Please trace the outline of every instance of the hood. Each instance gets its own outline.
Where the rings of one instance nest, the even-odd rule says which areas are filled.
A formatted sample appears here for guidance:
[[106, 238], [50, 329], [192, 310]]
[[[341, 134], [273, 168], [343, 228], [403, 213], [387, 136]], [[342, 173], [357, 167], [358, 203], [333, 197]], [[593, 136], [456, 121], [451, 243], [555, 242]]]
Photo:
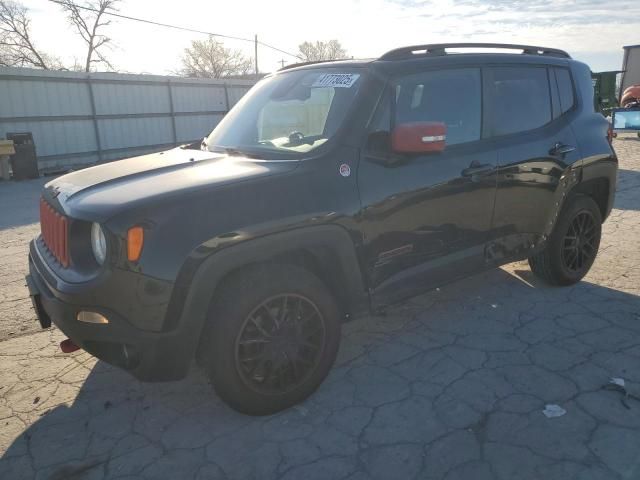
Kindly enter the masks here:
[[197, 190], [217, 187], [251, 179], [289, 172], [297, 166], [298, 161], [255, 160], [248, 157], [177, 148], [168, 151], [112, 162], [74, 172], [60, 177], [46, 184], [45, 190], [49, 196], [57, 198], [66, 215], [78, 218], [97, 221], [102, 221], [124, 209], [175, 195]]

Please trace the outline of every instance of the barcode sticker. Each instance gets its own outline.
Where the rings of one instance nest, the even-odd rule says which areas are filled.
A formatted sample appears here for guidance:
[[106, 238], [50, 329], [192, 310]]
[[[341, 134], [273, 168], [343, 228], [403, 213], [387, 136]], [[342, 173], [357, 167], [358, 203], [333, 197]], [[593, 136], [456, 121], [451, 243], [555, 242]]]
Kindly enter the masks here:
[[345, 88], [349, 88], [353, 86], [359, 77], [359, 74], [345, 73], [326, 73], [320, 75], [315, 81], [312, 85], [312, 87], [326, 87]]

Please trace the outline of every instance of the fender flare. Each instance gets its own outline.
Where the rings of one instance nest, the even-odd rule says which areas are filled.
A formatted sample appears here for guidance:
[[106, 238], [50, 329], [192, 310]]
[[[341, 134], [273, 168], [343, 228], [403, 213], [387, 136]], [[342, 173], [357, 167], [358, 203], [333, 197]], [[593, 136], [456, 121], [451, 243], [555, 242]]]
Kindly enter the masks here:
[[[580, 184], [576, 186], [575, 190], [579, 193], [586, 193], [595, 196], [601, 210], [603, 222], [608, 217], [614, 205], [617, 184], [618, 164], [617, 156], [613, 155], [604, 155], [587, 159], [583, 164]], [[604, 186], [604, 191], [599, 191], [598, 187]], [[597, 182], [601, 185], [596, 186]]]
[[171, 323], [170, 312], [182, 311], [173, 317], [175, 324], [173, 328], [180, 340], [180, 348], [183, 352], [195, 355], [203, 327], [206, 321], [210, 303], [216, 289], [222, 279], [231, 272], [248, 265], [265, 262], [287, 252], [304, 249], [328, 248], [337, 258], [343, 281], [344, 295], [351, 303], [350, 307], [355, 311], [367, 310], [369, 306], [369, 296], [362, 276], [354, 242], [346, 229], [337, 225], [322, 225], [299, 228], [242, 241], [236, 244], [222, 248], [210, 254], [200, 264], [192, 278], [185, 299], [178, 305], [173, 304], [179, 300], [172, 297], [167, 313], [167, 321]]

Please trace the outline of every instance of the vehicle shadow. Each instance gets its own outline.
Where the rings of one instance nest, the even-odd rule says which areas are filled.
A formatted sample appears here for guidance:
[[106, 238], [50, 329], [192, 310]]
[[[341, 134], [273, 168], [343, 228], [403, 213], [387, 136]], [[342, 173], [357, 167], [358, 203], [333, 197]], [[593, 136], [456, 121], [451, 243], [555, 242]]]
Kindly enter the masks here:
[[640, 188], [640, 171], [621, 169], [618, 172], [618, 180], [617, 189], [614, 207], [621, 210], [640, 210], [640, 196], [635, 189]]
[[[58, 396], [69, 395], [68, 406], [63, 403], [38, 413], [40, 417], [16, 437], [0, 460], [0, 479], [43, 478], [53, 480], [89, 478], [274, 478], [293, 466], [337, 455], [344, 459], [345, 465], [356, 465], [363, 446], [359, 439], [371, 419], [372, 406], [412, 398], [417, 402], [443, 391], [436, 378], [455, 378], [477, 369], [500, 368], [501, 363], [517, 362], [545, 342], [560, 348], [564, 337], [570, 345], [577, 332], [568, 332], [569, 322], [559, 323], [558, 315], [578, 316], [579, 334], [589, 335], [589, 322], [604, 321], [593, 316], [604, 306], [617, 312], [610, 325], [626, 327], [618, 341], [638, 346], [639, 340], [628, 337], [629, 328], [637, 328], [640, 297], [587, 282], [568, 288], [551, 288], [539, 282], [524, 266], [517, 263], [511, 272], [498, 269], [457, 282], [390, 308], [386, 315], [362, 317], [345, 324], [339, 358], [328, 379], [310, 399], [278, 415], [252, 418], [232, 411], [213, 392], [206, 377], [195, 368], [184, 381], [159, 384], [142, 384], [122, 371], [91, 359], [86, 353], [75, 353], [79, 366], [85, 365], [91, 370], [73, 369], [40, 378], [44, 384], [51, 384]], [[388, 417], [386, 426], [393, 435], [396, 420], [403, 431], [426, 425], [417, 435], [417, 442], [428, 442], [447, 431], [462, 430], [493, 410], [500, 397], [522, 394], [517, 383], [528, 383], [526, 370], [519, 370], [517, 382], [502, 386], [497, 398], [464, 421], [457, 419], [467, 400], [452, 397], [441, 412], [437, 402], [412, 411], [410, 425], [402, 415]], [[580, 363], [580, 378], [573, 381], [585, 391], [595, 391], [612, 376], [639, 375], [633, 372], [589, 363], [600, 348], [610, 350], [609, 340], [598, 338], [591, 351], [585, 350], [592, 338], [586, 336], [582, 352], [574, 352]], [[416, 355], [432, 355], [452, 347], [450, 361], [426, 368], [423, 363], [410, 363]], [[482, 366], [474, 364], [474, 355], [455, 358], [466, 350], [451, 343], [461, 338], [485, 360]], [[486, 398], [486, 386], [474, 384], [464, 392], [464, 398]], [[559, 400], [542, 391], [527, 394], [543, 407], [545, 401]], [[639, 412], [622, 409], [620, 414], [627, 420], [640, 421]], [[545, 372], [531, 364], [531, 382]], [[498, 337], [505, 341], [505, 349], [494, 344]], [[415, 378], [410, 388], [403, 378]], [[611, 394], [613, 409], [620, 402]], [[559, 440], [574, 443], [573, 437]], [[47, 363], [47, 355], [37, 361]], [[446, 423], [453, 413], [456, 419]], [[339, 475], [329, 472], [326, 478]]]

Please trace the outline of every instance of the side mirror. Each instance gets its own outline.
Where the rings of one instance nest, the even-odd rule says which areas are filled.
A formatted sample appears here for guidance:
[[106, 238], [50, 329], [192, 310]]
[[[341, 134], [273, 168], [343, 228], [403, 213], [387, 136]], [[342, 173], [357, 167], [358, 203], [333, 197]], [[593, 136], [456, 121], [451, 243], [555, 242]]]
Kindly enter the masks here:
[[431, 153], [440, 152], [445, 149], [446, 139], [446, 125], [441, 122], [411, 122], [397, 125], [393, 130], [391, 138], [392, 150], [398, 153]]

